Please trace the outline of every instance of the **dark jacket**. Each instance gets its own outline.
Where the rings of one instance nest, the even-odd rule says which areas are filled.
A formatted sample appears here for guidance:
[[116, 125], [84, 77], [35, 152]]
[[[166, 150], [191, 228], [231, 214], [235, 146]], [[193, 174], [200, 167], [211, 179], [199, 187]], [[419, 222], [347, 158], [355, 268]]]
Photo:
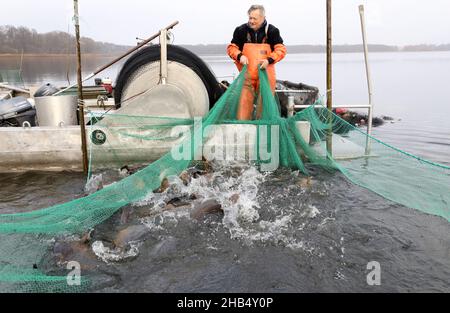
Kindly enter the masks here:
[[[267, 21], [264, 22], [261, 27], [256, 31], [249, 27], [247, 23], [239, 26], [235, 29], [231, 43], [228, 48], [228, 52], [229, 56], [237, 61], [241, 58], [243, 48], [245, 43], [266, 43], [270, 45], [272, 51], [280, 50], [280, 48], [285, 50], [283, 43], [283, 39], [281, 38], [279, 30], [274, 25], [269, 24], [267, 28]], [[271, 64], [280, 60], [284, 55], [281, 58], [272, 56], [268, 58], [269, 63]]]

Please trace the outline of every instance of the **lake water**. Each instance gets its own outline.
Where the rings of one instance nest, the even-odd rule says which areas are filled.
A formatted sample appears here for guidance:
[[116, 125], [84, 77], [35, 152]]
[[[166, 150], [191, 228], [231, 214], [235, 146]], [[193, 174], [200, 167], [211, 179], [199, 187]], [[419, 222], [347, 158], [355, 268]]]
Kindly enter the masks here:
[[[450, 254], [449, 223], [442, 218], [422, 213], [394, 203], [351, 183], [341, 173], [331, 173], [315, 168], [310, 168], [313, 179], [312, 185], [300, 187], [303, 177], [299, 173], [281, 169], [269, 175], [263, 175], [250, 166], [231, 170], [218, 166], [212, 178], [197, 178], [187, 188], [177, 181], [173, 185], [180, 195], [194, 193], [199, 197], [217, 199], [223, 206], [225, 216], [211, 216], [200, 222], [191, 219], [187, 210], [158, 211], [158, 204], [174, 196], [166, 193], [139, 204], [136, 210], [148, 212], [147, 217], [130, 222], [148, 226], [148, 233], [140, 246], [138, 255], [131, 258], [109, 251], [107, 247], [98, 244], [89, 248], [101, 257], [88, 261], [96, 270], [89, 274], [96, 278], [92, 291], [108, 292], [371, 292], [450, 291]], [[450, 99], [445, 93], [450, 81], [450, 52], [428, 53], [375, 53], [370, 55], [373, 77], [375, 115], [391, 115], [396, 121], [374, 129], [375, 136], [393, 145], [433, 161], [450, 165]], [[85, 179], [80, 173], [51, 173], [33, 172], [0, 174], [0, 214], [36, 209], [71, 200], [84, 195]], [[363, 54], [335, 54], [334, 59], [334, 104], [359, 104], [368, 102]], [[319, 87], [323, 95], [325, 88], [325, 56], [321, 54], [288, 55], [277, 67], [279, 79], [301, 82]], [[24, 60], [24, 78], [28, 85], [48, 82], [66, 85], [67, 58], [32, 58]], [[104, 244], [120, 230], [121, 212], [96, 228], [93, 240]], [[217, 76], [231, 76], [238, 73], [226, 56], [203, 56]], [[381, 286], [367, 285], [367, 263], [377, 260], [381, 267]], [[85, 63], [85, 76], [111, 59], [89, 58]], [[99, 76], [115, 78], [120, 67], [120, 63]], [[0, 69], [17, 62], [17, 58], [0, 58]], [[240, 195], [237, 203], [230, 203], [233, 193]], [[71, 83], [75, 79], [72, 64]]]
[[[425, 158], [449, 165], [450, 157], [450, 98], [446, 96], [445, 90], [450, 87], [450, 52], [431, 52], [429, 53], [373, 53], [369, 56], [372, 75], [374, 112], [375, 116], [385, 115], [393, 117], [398, 121], [374, 129], [373, 136]], [[348, 54], [335, 54], [333, 62], [333, 103], [341, 105], [348, 104], [368, 104], [368, 93], [363, 54], [359, 53]], [[277, 65], [278, 79], [300, 82], [319, 87], [321, 94], [325, 94], [326, 86], [326, 66], [324, 54], [301, 54], [289, 55]], [[218, 77], [237, 73], [226, 57], [209, 56], [204, 58], [211, 66]]]
[[[450, 165], [450, 123], [448, 119], [450, 115], [450, 99], [445, 92], [450, 86], [450, 52], [430, 52], [390, 53], [373, 53], [369, 56], [372, 75], [374, 111], [375, 116], [385, 115], [395, 117], [395, 123], [389, 123], [375, 129], [373, 135], [386, 142], [432, 161]], [[333, 104], [368, 104], [368, 96], [363, 53], [349, 53], [347, 54], [333, 54]], [[65, 56], [51, 57], [25, 57], [23, 64], [23, 77], [26, 85], [38, 85], [48, 82], [62, 86], [68, 84], [67, 75], [71, 83], [76, 82], [75, 61]], [[325, 54], [288, 54], [284, 60], [277, 65], [277, 73], [278, 79], [304, 83], [319, 87], [321, 94], [325, 94], [326, 78]], [[201, 56], [211, 67], [218, 79], [232, 80], [238, 73], [228, 56]], [[101, 66], [109, 62], [112, 58], [89, 56], [84, 59], [83, 70], [84, 77], [91, 73]], [[20, 57], [0, 57], [0, 69], [19, 68]], [[124, 61], [121, 61], [98, 75], [98, 77], [110, 77], [114, 81]], [[93, 79], [86, 83], [93, 84]]]

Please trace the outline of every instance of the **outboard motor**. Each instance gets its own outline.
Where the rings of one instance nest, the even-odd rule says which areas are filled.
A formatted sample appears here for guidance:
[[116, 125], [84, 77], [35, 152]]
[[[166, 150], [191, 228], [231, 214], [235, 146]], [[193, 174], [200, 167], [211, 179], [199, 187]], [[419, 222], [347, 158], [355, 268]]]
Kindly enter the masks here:
[[50, 96], [54, 94], [59, 91], [59, 89], [53, 85], [49, 83], [48, 83], [38, 88], [40, 89], [37, 89], [34, 95], [35, 98], [38, 97]]
[[[287, 116], [288, 108], [289, 96], [294, 96], [294, 105], [311, 105], [315, 103], [319, 96], [319, 90], [317, 87], [311, 86], [301, 83], [296, 83], [288, 81], [277, 80], [276, 85], [276, 90], [286, 90], [286, 92], [279, 92], [278, 95], [280, 106], [281, 115], [285, 117]], [[295, 93], [289, 93], [289, 89], [290, 90], [298, 91]]]
[[0, 101], [0, 127], [18, 127], [23, 126], [26, 121], [32, 126], [36, 126], [36, 111], [33, 106], [31, 102], [24, 97], [20, 96], [11, 99], [5, 100]]

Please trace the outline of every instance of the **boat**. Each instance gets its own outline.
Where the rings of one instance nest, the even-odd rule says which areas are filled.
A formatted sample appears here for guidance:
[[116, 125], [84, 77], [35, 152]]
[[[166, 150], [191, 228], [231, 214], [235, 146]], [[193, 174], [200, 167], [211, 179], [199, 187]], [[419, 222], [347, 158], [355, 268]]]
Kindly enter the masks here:
[[[166, 45], [166, 60], [161, 60], [161, 45], [150, 45], [142, 48], [132, 55], [122, 66], [113, 89], [111, 80], [95, 79], [96, 86], [83, 86], [87, 145], [87, 150], [98, 148], [95, 143], [94, 132], [98, 135], [100, 131], [106, 136], [112, 139], [110, 130], [93, 126], [92, 118], [99, 119], [113, 114], [131, 116], [154, 116], [178, 119], [191, 119], [198, 116], [205, 116], [224, 92], [226, 88], [217, 79], [206, 63], [198, 56], [186, 49], [175, 45]], [[0, 127], [0, 135], [3, 139], [0, 143], [0, 171], [53, 170], [82, 170], [81, 131], [76, 113], [77, 107], [77, 87], [56, 87], [51, 84], [46, 84], [39, 88], [21, 89], [8, 85], [1, 86], [14, 92], [9, 99], [0, 100], [0, 125], [10, 127]], [[136, 144], [134, 156], [136, 160], [154, 161], [160, 157], [179, 141], [162, 140]], [[295, 94], [294, 102], [300, 99], [301, 104], [311, 104], [318, 98], [318, 88], [306, 89], [302, 99], [300, 94]], [[256, 134], [255, 125], [223, 125], [224, 129], [245, 130], [252, 134]], [[118, 155], [122, 152], [130, 154], [129, 146], [125, 151], [118, 140], [115, 149], [111, 155]], [[283, 114], [287, 114], [288, 97], [282, 97]], [[306, 125], [302, 125], [305, 136], [309, 136]], [[217, 143], [217, 139], [212, 138], [210, 143]], [[279, 80], [280, 87], [286, 83]], [[165, 67], [161, 68], [160, 63], [166, 63]], [[136, 101], [137, 94], [141, 100]], [[105, 155], [105, 163], [109, 157]], [[285, 93], [290, 88], [284, 88]], [[19, 96], [19, 92], [26, 93]], [[315, 91], [312, 97], [311, 90]]]

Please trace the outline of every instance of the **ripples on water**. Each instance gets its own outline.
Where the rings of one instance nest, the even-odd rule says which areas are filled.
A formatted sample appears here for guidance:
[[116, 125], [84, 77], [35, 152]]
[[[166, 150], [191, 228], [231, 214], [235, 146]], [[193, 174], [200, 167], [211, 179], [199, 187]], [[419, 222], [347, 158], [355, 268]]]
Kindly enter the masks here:
[[373, 136], [393, 146], [431, 161], [450, 166], [450, 123], [446, 124], [434, 123], [423, 121], [397, 121], [393, 123], [388, 121], [384, 126], [375, 128], [373, 132]]
[[[89, 252], [72, 255], [74, 259], [80, 259], [86, 275], [93, 277], [92, 291], [107, 292], [123, 291], [170, 292], [295, 292], [320, 291], [449, 291], [450, 269], [448, 258], [450, 254], [449, 223], [441, 218], [425, 214], [393, 203], [350, 183], [340, 174], [311, 169], [312, 180], [308, 181], [301, 173], [279, 170], [271, 174], [261, 174], [254, 167], [239, 165], [224, 167], [217, 165], [214, 173], [197, 177], [187, 187], [176, 177], [171, 177], [171, 187], [162, 194], [150, 193], [145, 200], [125, 207], [128, 218], [124, 223], [122, 210], [94, 230]], [[28, 173], [2, 175], [0, 212], [41, 207], [84, 195], [84, 178], [78, 173]], [[224, 215], [213, 214], [200, 221], [191, 218], [189, 205], [165, 210], [166, 202], [172, 198], [187, 199], [193, 194], [200, 198], [213, 198], [222, 204]], [[110, 245], [117, 232], [131, 225], [144, 228], [143, 236], [123, 249], [117, 249]], [[378, 261], [381, 266], [381, 286], [371, 287], [366, 284], [367, 264], [371, 261]], [[116, 175], [103, 172], [103, 179]], [[49, 268], [55, 262], [50, 255]], [[26, 183], [32, 187], [20, 188]]]

